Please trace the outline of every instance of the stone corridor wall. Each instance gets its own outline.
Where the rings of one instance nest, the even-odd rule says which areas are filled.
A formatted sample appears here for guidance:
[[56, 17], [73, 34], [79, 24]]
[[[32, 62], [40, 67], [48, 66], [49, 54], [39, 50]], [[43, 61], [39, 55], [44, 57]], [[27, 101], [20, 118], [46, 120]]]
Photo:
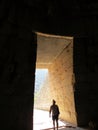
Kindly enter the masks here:
[[38, 108], [43, 109], [49, 110], [49, 106], [51, 105], [52, 101], [54, 98], [59, 106], [60, 110], [60, 118], [71, 123], [76, 124], [77, 124], [76, 119], [75, 109], [74, 102], [74, 97], [73, 80], [73, 46], [72, 39], [68, 45], [55, 60], [52, 65], [48, 68], [49, 71], [48, 76], [46, 81], [43, 85], [41, 91], [40, 89], [37, 105], [38, 103]]
[[[9, 44], [5, 42], [5, 43], [0, 42], [0, 61], [1, 59], [0, 66], [0, 97], [1, 95], [0, 102], [0, 113], [1, 123], [0, 128], [3, 130], [7, 129], [12, 130], [32, 130], [32, 126], [33, 104], [33, 92], [32, 92], [34, 89], [34, 80], [32, 82], [32, 78], [33, 76], [33, 80], [35, 76], [35, 63], [31, 63], [34, 61], [36, 61], [36, 37], [33, 33], [32, 38], [32, 42], [31, 40], [29, 41], [29, 38], [24, 40], [23, 39], [16, 36], [14, 40], [9, 39]], [[1, 38], [5, 38], [4, 36]], [[14, 45], [13, 43], [14, 41]]]
[[97, 41], [94, 39], [90, 39], [87, 37], [84, 37], [80, 38], [74, 39], [74, 71], [76, 79], [75, 86], [75, 100], [77, 116], [78, 125], [81, 126], [86, 126], [90, 123], [88, 122], [92, 122], [96, 124], [96, 127], [98, 127], [98, 117], [97, 113], [98, 109], [98, 50], [98, 41]]
[[68, 45], [54, 62], [52, 66], [50, 67], [49, 71], [50, 85], [52, 96], [52, 98], [56, 100], [58, 105], [59, 105], [60, 109], [60, 117], [65, 120], [69, 122], [77, 124], [76, 123], [76, 118], [75, 111], [74, 100], [73, 83], [73, 55], [72, 57], [73, 53], [73, 45], [72, 43]]

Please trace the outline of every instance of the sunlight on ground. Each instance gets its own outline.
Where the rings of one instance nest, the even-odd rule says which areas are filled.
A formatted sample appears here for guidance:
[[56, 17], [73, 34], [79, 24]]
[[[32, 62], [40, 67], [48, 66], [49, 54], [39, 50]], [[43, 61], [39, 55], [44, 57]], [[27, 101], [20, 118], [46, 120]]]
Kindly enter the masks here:
[[[49, 112], [41, 110], [34, 109], [34, 130], [39, 130], [48, 128], [52, 128], [53, 127], [52, 122], [51, 116], [50, 118], [49, 116]], [[59, 121], [59, 126], [65, 126], [65, 124], [63, 122]]]
[[[49, 116], [49, 112], [47, 111], [40, 110], [34, 109], [34, 120], [33, 124], [34, 124], [33, 130], [54, 130], [52, 129], [53, 127], [52, 120]], [[57, 130], [88, 130], [86, 129], [82, 129], [84, 128], [77, 127], [69, 123], [64, 122], [59, 120], [59, 129]]]

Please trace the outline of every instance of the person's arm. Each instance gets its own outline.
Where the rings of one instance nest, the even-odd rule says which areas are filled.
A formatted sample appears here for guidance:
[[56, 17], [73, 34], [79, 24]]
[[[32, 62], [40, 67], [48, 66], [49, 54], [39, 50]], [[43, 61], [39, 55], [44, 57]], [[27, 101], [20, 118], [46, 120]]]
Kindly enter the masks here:
[[58, 114], [60, 114], [59, 107], [57, 105], [58, 109]]
[[51, 117], [51, 106], [49, 112], [49, 117]]

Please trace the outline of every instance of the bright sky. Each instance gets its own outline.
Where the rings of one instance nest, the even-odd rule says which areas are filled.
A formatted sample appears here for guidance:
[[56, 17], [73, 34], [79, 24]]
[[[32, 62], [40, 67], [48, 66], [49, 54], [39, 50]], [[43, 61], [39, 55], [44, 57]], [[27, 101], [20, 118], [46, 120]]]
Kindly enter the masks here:
[[46, 76], [48, 73], [48, 69], [36, 69], [35, 78], [35, 92], [36, 92], [40, 89], [41, 85], [44, 81]]

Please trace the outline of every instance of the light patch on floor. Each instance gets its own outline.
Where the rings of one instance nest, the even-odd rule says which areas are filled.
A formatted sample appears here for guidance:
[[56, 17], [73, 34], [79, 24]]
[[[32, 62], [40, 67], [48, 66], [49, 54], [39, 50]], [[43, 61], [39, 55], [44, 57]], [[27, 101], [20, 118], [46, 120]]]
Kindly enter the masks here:
[[[52, 118], [50, 117], [49, 116], [49, 112], [47, 111], [40, 110], [34, 109], [34, 120], [33, 124], [34, 124], [33, 130], [53, 130]], [[77, 127], [69, 123], [59, 120], [59, 129], [57, 130], [88, 130], [86, 129], [82, 129], [84, 128]]]
[[[50, 116], [49, 118], [49, 112], [41, 110], [34, 109], [34, 130], [38, 130], [47, 129], [53, 128], [52, 120]], [[60, 121], [59, 122], [59, 127], [60, 127], [63, 126], [61, 127], [65, 126], [65, 123], [64, 123]]]

